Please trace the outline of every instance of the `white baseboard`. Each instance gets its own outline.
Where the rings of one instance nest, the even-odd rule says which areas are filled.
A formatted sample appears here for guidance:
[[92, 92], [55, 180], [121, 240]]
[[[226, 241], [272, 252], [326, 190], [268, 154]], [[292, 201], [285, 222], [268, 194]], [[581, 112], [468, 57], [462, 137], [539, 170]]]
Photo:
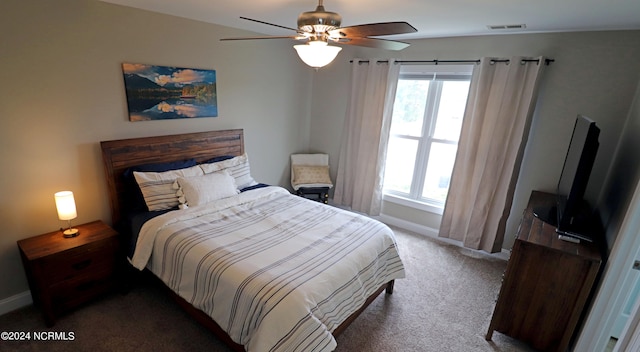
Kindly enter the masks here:
[[[382, 215], [372, 217], [386, 224], [399, 227], [403, 229], [418, 233], [426, 235], [432, 238], [438, 238], [438, 230], [427, 226], [418, 224], [401, 219], [384, 214], [380, 214]], [[453, 242], [458, 242], [456, 241], [450, 240]]]
[[33, 303], [32, 298], [30, 291], [26, 291], [10, 297], [0, 300], [0, 315], [3, 315], [14, 310], [27, 306]]
[[[379, 216], [372, 217], [386, 224], [408, 230], [442, 242], [458, 246], [459, 247], [464, 247], [461, 241], [440, 237], [438, 235], [439, 230], [426, 226], [418, 224], [383, 214]], [[509, 250], [502, 248], [500, 253], [489, 254], [483, 251], [482, 253], [501, 259], [508, 260], [510, 254]]]

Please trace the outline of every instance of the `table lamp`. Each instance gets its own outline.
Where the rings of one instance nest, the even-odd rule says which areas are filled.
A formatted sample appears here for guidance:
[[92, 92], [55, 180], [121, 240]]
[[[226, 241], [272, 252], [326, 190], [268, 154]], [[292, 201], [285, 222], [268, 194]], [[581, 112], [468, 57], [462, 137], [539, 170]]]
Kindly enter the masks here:
[[79, 232], [78, 229], [71, 227], [71, 220], [77, 218], [77, 213], [73, 193], [70, 191], [63, 191], [55, 193], [55, 199], [58, 216], [60, 220], [68, 220], [68, 229], [63, 231], [63, 237], [68, 238], [78, 236]]

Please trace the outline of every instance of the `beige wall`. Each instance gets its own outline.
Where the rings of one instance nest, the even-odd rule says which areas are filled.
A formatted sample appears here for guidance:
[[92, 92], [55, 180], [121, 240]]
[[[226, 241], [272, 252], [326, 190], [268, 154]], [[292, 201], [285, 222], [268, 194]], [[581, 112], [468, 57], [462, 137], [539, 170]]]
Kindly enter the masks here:
[[[244, 127], [246, 145], [255, 178], [273, 184], [286, 184], [289, 154], [308, 148], [310, 90], [314, 71], [300, 62], [288, 41], [236, 42], [220, 42], [219, 38], [252, 34], [219, 26], [93, 1], [74, 0], [54, 1], [22, 0], [3, 0], [0, 4], [0, 120], [0, 167], [4, 175], [0, 186], [0, 219], [3, 229], [0, 239], [0, 300], [28, 290], [16, 243], [19, 239], [54, 230], [65, 224], [57, 219], [53, 193], [60, 190], [73, 190], [78, 210], [77, 223], [100, 219], [110, 223], [110, 218], [99, 141], [135, 137]], [[137, 122], [129, 122], [121, 68], [121, 62], [141, 63], [217, 70], [219, 116], [215, 118]]]
[[[323, 71], [323, 75], [315, 80], [311, 116], [311, 148], [330, 152], [333, 171], [337, 166], [341, 134], [339, 129], [332, 129], [333, 125], [342, 126], [347, 102], [349, 82], [342, 77], [349, 77], [349, 60], [353, 58], [395, 58], [409, 60], [477, 59], [484, 56], [497, 57], [509, 57], [514, 55], [535, 56], [543, 55], [557, 60], [546, 68], [518, 184], [503, 247], [511, 248], [522, 211], [525, 207], [531, 190], [553, 191], [559, 177], [575, 118], [578, 113], [585, 114], [595, 120], [601, 128], [600, 148], [587, 192], [588, 199], [595, 204], [601, 191], [640, 79], [640, 31], [612, 31], [547, 34], [503, 35], [476, 37], [427, 39], [411, 41], [410, 47], [398, 53], [378, 52], [372, 49], [346, 48], [337, 62]], [[404, 215], [402, 219], [433, 228], [439, 228], [440, 217], [413, 211], [399, 211], [398, 206], [385, 204], [392, 216]], [[640, 131], [634, 131], [628, 142], [637, 141], [640, 136]]]

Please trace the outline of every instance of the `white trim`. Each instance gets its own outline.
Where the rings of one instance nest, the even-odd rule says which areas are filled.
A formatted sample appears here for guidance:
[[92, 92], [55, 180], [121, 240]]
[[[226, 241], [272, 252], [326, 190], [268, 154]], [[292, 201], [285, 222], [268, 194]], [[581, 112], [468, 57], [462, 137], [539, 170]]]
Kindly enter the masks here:
[[425, 235], [432, 238], [440, 239], [449, 241], [453, 244], [457, 244], [456, 241], [442, 238], [438, 238], [438, 230], [427, 226], [418, 224], [384, 214], [379, 215], [371, 217], [386, 224], [395, 226], [414, 232]]
[[468, 64], [441, 64], [437, 65], [427, 64], [422, 65], [410, 64], [401, 64], [400, 74], [429, 75], [436, 73], [440, 75], [459, 76], [471, 76], [475, 65], [475, 63]]
[[449, 244], [450, 244], [489, 256], [507, 261], [510, 255], [510, 251], [503, 248], [501, 252], [490, 254], [486, 252], [472, 249], [464, 247], [462, 242], [438, 236], [438, 230], [427, 226], [418, 224], [384, 214], [372, 217], [388, 225], [394, 226], [423, 235], [432, 239]]
[[613, 352], [634, 351], [640, 351], [640, 314], [638, 314], [640, 307], [640, 299], [634, 305], [631, 314], [625, 327], [621, 335], [621, 337], [616, 344]]
[[31, 293], [29, 290], [24, 292], [20, 293], [10, 297], [0, 300], [0, 315], [3, 315], [14, 310], [27, 306], [33, 303]]
[[[640, 230], [640, 182], [636, 188], [619, 232], [604, 271], [600, 287], [595, 297], [595, 301], [577, 341], [575, 347], [575, 351], [603, 351], [609, 339], [613, 325], [624, 307], [626, 294], [631, 288], [632, 280], [628, 280], [633, 263], [638, 254], [640, 246], [640, 238], [638, 234]], [[624, 333], [619, 339], [624, 338]]]
[[413, 208], [419, 210], [441, 215], [443, 214], [443, 206], [434, 205], [427, 203], [403, 197], [394, 194], [388, 193], [383, 194], [383, 200], [388, 202], [398, 204], [404, 206]]

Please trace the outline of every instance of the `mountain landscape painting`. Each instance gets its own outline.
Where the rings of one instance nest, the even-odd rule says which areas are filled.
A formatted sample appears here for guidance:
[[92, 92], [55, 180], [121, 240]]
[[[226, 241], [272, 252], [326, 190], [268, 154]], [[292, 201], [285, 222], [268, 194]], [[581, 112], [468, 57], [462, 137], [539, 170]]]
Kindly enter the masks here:
[[130, 121], [137, 121], [209, 117], [218, 117], [216, 86], [216, 70], [207, 70], [187, 68], [156, 66], [144, 64], [124, 63], [122, 64]]

